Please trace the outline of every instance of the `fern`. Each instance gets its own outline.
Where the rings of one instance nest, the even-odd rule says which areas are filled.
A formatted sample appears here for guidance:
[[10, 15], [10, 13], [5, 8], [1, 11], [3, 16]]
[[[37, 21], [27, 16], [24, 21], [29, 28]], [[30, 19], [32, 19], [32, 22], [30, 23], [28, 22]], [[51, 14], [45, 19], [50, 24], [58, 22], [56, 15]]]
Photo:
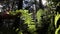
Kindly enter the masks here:
[[31, 16], [32, 13], [28, 13], [28, 10], [19, 10], [22, 14], [21, 18], [24, 20], [25, 20], [25, 24], [32, 25], [30, 24], [35, 24], [32, 19], [33, 19]]
[[[34, 21], [32, 17], [31, 18], [32, 14], [33, 13], [28, 13], [28, 10], [18, 10], [14, 11], [10, 11], [9, 14], [12, 15], [16, 15], [17, 13], [21, 13], [21, 17], [20, 17], [23, 21], [24, 19], [24, 24], [27, 24], [28, 26], [28, 31], [33, 32], [36, 30]], [[18, 30], [17, 28], [16, 31]], [[19, 33], [21, 34], [21, 32]]]
[[24, 24], [28, 24], [28, 31], [33, 32], [36, 30], [35, 25], [36, 24], [32, 21], [35, 21], [31, 19], [34, 19], [31, 17], [32, 13], [28, 13], [28, 10], [20, 10], [22, 14], [22, 19], [26, 21], [25, 22]]

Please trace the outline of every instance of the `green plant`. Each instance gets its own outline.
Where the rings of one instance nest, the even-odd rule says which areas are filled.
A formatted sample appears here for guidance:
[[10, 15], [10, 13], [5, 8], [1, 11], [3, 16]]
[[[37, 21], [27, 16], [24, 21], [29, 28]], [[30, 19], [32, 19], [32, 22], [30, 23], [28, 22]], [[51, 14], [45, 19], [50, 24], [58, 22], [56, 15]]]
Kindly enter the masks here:
[[60, 29], [60, 24], [59, 27], [56, 29], [55, 34], [59, 34], [58, 33]]
[[33, 32], [36, 30], [34, 21], [32, 17], [31, 18], [32, 14], [33, 13], [28, 13], [28, 10], [18, 10], [21, 11], [22, 15], [21, 17], [24, 21], [25, 22], [23, 23], [28, 25], [28, 31]]
[[56, 14], [58, 15], [55, 15], [55, 27], [57, 27], [57, 22], [60, 17], [60, 14]]
[[39, 10], [38, 10], [36, 14], [37, 22], [38, 23], [40, 23], [41, 19], [41, 15], [42, 16], [44, 11], [41, 9]]
[[[29, 30], [32, 34], [32, 32], [36, 31], [35, 24], [33, 18], [31, 17], [32, 15], [32, 13], [28, 13], [28, 10], [17, 10], [14, 12], [12, 12], [10, 11], [11, 16], [12, 15], [16, 15], [17, 13], [21, 13], [21, 17], [20, 17], [23, 21], [24, 19], [24, 24], [27, 24], [28, 26], [27, 30], [28, 28], [28, 32]], [[17, 28], [16, 31], [18, 30]]]

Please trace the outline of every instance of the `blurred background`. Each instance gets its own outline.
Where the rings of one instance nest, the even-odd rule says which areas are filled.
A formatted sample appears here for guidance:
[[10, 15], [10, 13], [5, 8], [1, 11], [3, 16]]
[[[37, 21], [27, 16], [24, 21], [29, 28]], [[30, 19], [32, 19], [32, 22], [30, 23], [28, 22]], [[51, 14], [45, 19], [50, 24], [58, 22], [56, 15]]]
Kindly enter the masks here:
[[0, 0], [0, 34], [60, 34], [60, 0]]

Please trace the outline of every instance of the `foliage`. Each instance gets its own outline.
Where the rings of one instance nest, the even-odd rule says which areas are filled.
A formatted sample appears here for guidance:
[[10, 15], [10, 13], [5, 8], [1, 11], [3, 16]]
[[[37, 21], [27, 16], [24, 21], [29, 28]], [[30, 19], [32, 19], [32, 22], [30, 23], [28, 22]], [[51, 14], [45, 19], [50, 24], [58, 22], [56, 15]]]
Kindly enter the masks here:
[[[27, 24], [28, 26], [28, 28], [27, 28], [29, 32], [34, 33], [32, 32], [36, 31], [36, 25], [34, 24], [36, 24], [33, 19], [32, 17], [32, 13], [28, 13], [28, 10], [18, 10], [14, 11], [11, 12], [10, 10], [10, 12], [11, 15], [16, 15], [17, 13], [21, 13], [21, 17], [20, 17], [23, 21], [24, 19], [24, 24]], [[45, 10], [39, 9], [41, 10], [37, 11], [36, 16], [37, 22], [42, 28], [41, 22], [41, 18], [42, 20], [41, 16], [46, 13], [47, 10]], [[56, 26], [57, 22], [57, 21], [59, 18], [60, 13], [59, 15], [58, 13], [55, 17], [55, 23], [54, 23], [56, 27], [57, 25]], [[46, 15], [46, 17], [50, 18], [52, 16], [50, 15]], [[56, 34], [57, 31], [58, 33], [57, 29], [60, 29], [58, 28], [56, 29], [55, 34]], [[52, 26], [53, 28], [52, 24], [50, 27]], [[16, 31], [18, 30], [17, 28]], [[52, 28], [48, 28], [50, 29]], [[22, 31], [21, 30], [21, 32], [22, 32]]]
[[22, 31], [19, 31], [18, 34], [23, 34]]
[[60, 14], [57, 14], [55, 17], [55, 25], [57, 28], [57, 22], [60, 17]]
[[24, 21], [25, 19], [25, 24], [29, 24], [27, 25], [31, 24], [34, 24], [33, 19], [32, 21], [31, 14], [33, 13], [28, 13], [28, 10], [20, 10], [22, 14], [22, 17], [21, 17]]
[[28, 10], [18, 10], [21, 11], [22, 15], [22, 17], [21, 18], [26, 21], [25, 22], [24, 24], [28, 24], [28, 31], [33, 32], [36, 30], [35, 25], [35, 24], [32, 19], [31, 14], [33, 13], [28, 13]]
[[59, 27], [56, 29], [55, 34], [59, 34], [58, 33], [60, 29], [60, 24]]
[[20, 17], [23, 21], [24, 19], [24, 24], [27, 24], [28, 26], [28, 31], [33, 32], [36, 30], [34, 21], [32, 17], [31, 18], [32, 13], [28, 13], [28, 10], [16, 10], [14, 13], [13, 11], [9, 13], [12, 15], [16, 15], [17, 13], [21, 13], [21, 17]]
[[36, 13], [38, 24], [41, 20], [41, 17], [43, 13], [43, 10], [41, 8], [38, 12], [37, 10], [37, 15]]
[[[60, 1], [59, 0], [47, 0], [49, 2], [47, 3], [47, 7], [44, 9], [44, 10], [43, 9], [40, 9], [37, 12], [34, 16], [36, 16], [37, 22], [34, 22], [33, 18], [32, 18], [33, 13], [29, 13], [29, 11], [28, 10], [23, 10], [24, 9], [16, 10], [16, 11], [9, 11], [9, 13], [10, 15], [15, 15], [19, 13], [20, 14], [21, 13], [21, 15], [17, 16], [20, 17], [22, 20], [24, 20], [23, 26], [24, 24], [26, 24], [28, 28], [27, 29], [30, 33], [35, 34], [36, 33], [37, 34], [35, 31], [36, 31], [37, 29], [41, 29], [41, 28], [38, 28], [36, 29], [36, 27], [38, 27], [39, 26], [40, 27], [41, 25], [42, 29], [46, 30], [44, 28], [45, 28], [44, 26], [47, 25], [48, 27], [46, 27], [48, 31], [49, 30], [49, 32], [46, 33], [51, 34], [52, 31], [51, 30], [57, 30], [52, 32], [55, 32], [55, 34], [58, 34], [58, 32], [60, 30], [60, 24], [59, 27], [57, 28], [57, 21], [58, 21], [58, 19], [60, 18], [60, 15], [59, 12], [60, 12], [59, 6], [60, 6]], [[24, 34], [22, 33], [23, 32], [23, 30], [18, 32], [18, 34]], [[18, 27], [15, 31], [17, 32], [19, 29]], [[57, 14], [53, 15], [55, 11]], [[54, 25], [56, 29], [54, 29]], [[45, 10], [45, 9], [47, 9]], [[42, 16], [44, 16], [42, 17]], [[55, 16], [53, 17], [53, 16]], [[44, 20], [42, 21], [42, 20]], [[53, 20], [55, 20], [53, 21]], [[36, 25], [36, 24], [38, 24]], [[37, 25], [39, 25], [37, 26]], [[39, 30], [39, 31], [41, 31]], [[58, 13], [57, 12], [58, 12]], [[53, 19], [54, 18], [54, 19]], [[49, 25], [48, 25], [49, 24]], [[43, 31], [43, 30], [42, 31]]]

